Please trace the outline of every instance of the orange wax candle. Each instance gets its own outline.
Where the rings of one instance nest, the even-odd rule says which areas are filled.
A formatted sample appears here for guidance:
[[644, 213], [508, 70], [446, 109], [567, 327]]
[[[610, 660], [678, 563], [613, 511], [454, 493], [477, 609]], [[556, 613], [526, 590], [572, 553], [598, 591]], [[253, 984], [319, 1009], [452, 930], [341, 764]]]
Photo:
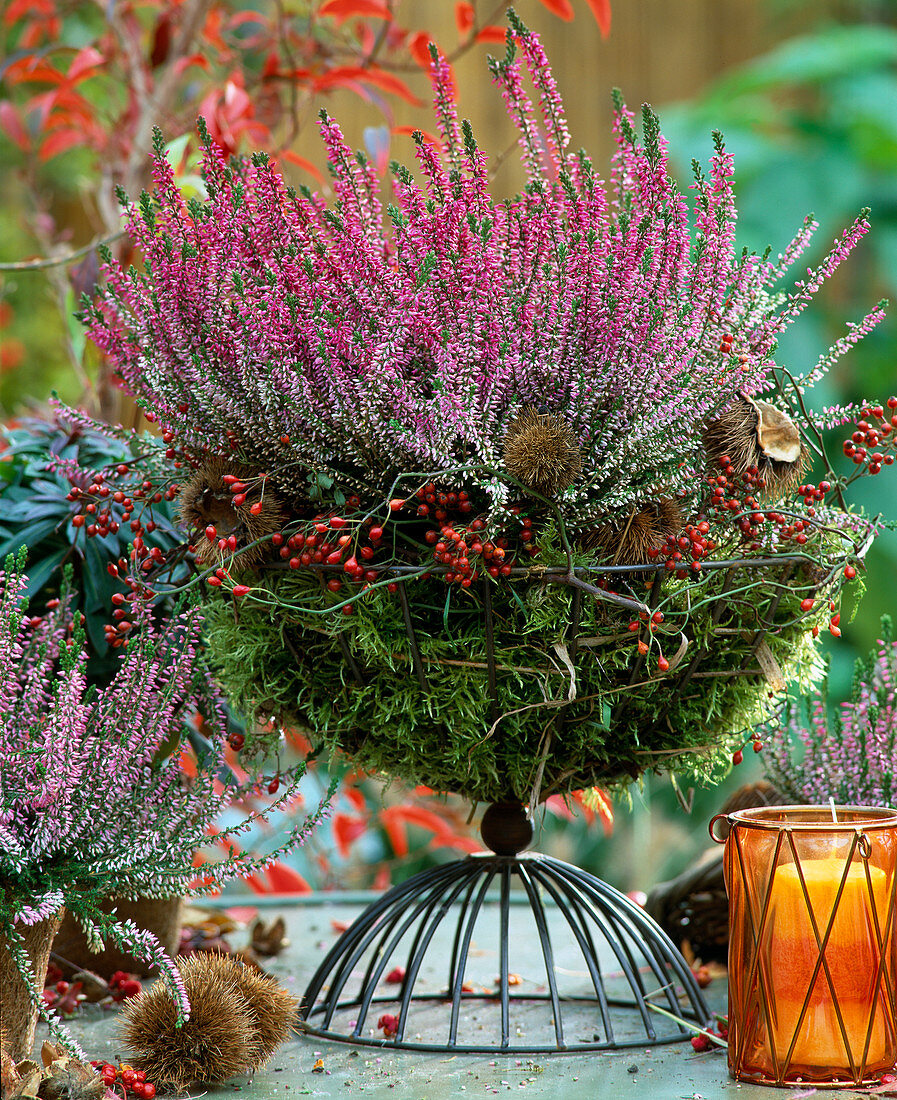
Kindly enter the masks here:
[[[873, 906], [881, 935], [885, 936], [887, 905], [887, 875], [875, 866], [866, 866], [859, 858], [850, 864], [824, 954], [831, 982], [821, 964], [814, 981], [819, 948], [810, 917], [807, 898], [814, 917], [820, 941], [824, 940], [845, 868], [843, 857], [802, 860], [800, 865], [806, 889], [805, 897], [796, 863], [778, 865], [771, 889], [769, 923], [771, 932], [765, 962], [769, 967], [771, 1029], [767, 1033], [767, 1044], [771, 1038], [777, 1063], [785, 1061], [797, 1028], [790, 1064], [817, 1067], [848, 1064], [845, 1035], [855, 1064], [862, 1063], [871, 1021], [872, 1029], [865, 1061], [869, 1066], [883, 1060], [888, 1040], [882, 1011], [875, 1011], [880, 992], [875, 980], [881, 957], [876, 938]], [[798, 1029], [798, 1023], [805, 1000], [808, 1008]], [[844, 1032], [839, 1024], [835, 1001], [840, 1009]]]

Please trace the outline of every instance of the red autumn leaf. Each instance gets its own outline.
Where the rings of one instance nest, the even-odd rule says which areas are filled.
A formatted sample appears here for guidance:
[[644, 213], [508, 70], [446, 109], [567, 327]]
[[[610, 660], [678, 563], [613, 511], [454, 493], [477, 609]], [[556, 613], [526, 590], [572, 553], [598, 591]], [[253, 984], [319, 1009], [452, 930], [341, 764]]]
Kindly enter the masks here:
[[403, 820], [390, 813], [390, 807], [379, 814], [380, 823], [386, 833], [394, 853], [397, 857], [402, 857], [408, 854], [409, 848], [406, 828]]
[[69, 67], [67, 74], [67, 81], [73, 84], [85, 79], [105, 64], [105, 59], [99, 51], [89, 45], [78, 52]]
[[295, 727], [286, 727], [284, 731], [285, 737], [288, 743], [301, 755], [306, 756], [312, 751], [312, 746], [306, 735], [299, 729]]
[[174, 65], [174, 72], [178, 77], [188, 68], [192, 66], [198, 66], [208, 73], [210, 66], [208, 60], [203, 54], [193, 54], [177, 59]]
[[433, 836], [428, 846], [431, 849], [437, 849], [444, 848], [463, 851], [469, 853], [481, 852], [483, 846], [471, 837], [455, 835], [451, 832]]
[[402, 818], [409, 823], [431, 831], [437, 835], [454, 835], [449, 824], [437, 814], [430, 810], [412, 805], [407, 806], [400, 806], [390, 807], [383, 813], [391, 813]]
[[432, 40], [428, 33], [420, 31], [412, 34], [406, 39], [406, 46], [413, 59], [420, 67], [429, 72], [431, 64], [431, 58], [429, 50], [429, 46]]
[[208, 12], [202, 32], [201, 37], [207, 43], [215, 47], [223, 57], [229, 53], [227, 41], [222, 37], [222, 30], [224, 14], [219, 8], [213, 8]]
[[[404, 125], [391, 128], [391, 134], [411, 136], [418, 131], [423, 135], [425, 141], [432, 145], [439, 146], [439, 141], [432, 133], [422, 130], [418, 127]], [[432, 793], [428, 788], [428, 793]]]
[[476, 42], [486, 42], [503, 43], [506, 39], [506, 31], [502, 26], [491, 25], [483, 28], [476, 34]]
[[277, 861], [267, 868], [265, 874], [274, 893], [307, 894], [312, 893], [312, 889], [304, 877], [286, 864], [281, 861]]
[[608, 37], [611, 29], [611, 5], [610, 0], [587, 0], [587, 1], [598, 24], [601, 35], [604, 39]]
[[343, 789], [344, 794], [358, 812], [364, 812], [365, 808], [365, 802], [363, 794], [356, 787], [348, 786]]
[[574, 820], [574, 814], [561, 795], [553, 795], [545, 800], [545, 807], [556, 816], [560, 817], [566, 820]]
[[181, 750], [178, 762], [179, 768], [182, 773], [189, 778], [195, 778], [198, 774], [195, 757], [192, 750], [189, 746], [184, 746]]
[[37, 15], [50, 16], [54, 13], [52, 0], [10, 0], [3, 13], [3, 21], [5, 25], [10, 26], [24, 17]]
[[39, 58], [30, 55], [26, 55], [13, 61], [8, 65], [3, 74], [4, 81], [15, 84], [19, 83], [36, 82], [55, 84], [61, 84], [65, 79], [64, 74]]
[[254, 893], [262, 895], [269, 893], [267, 885], [262, 881], [260, 877], [254, 874], [246, 874], [241, 877]]
[[387, 92], [398, 96], [414, 106], [421, 106], [423, 102], [413, 94], [403, 80], [393, 74], [377, 68], [348, 67], [344, 66], [332, 69], [315, 80], [315, 88], [322, 90], [333, 84], [356, 82], [370, 84]]
[[[599, 788], [592, 788], [588, 793], [591, 805], [590, 807], [601, 822], [605, 835], [609, 836], [613, 833], [614, 821], [613, 807], [609, 796]], [[574, 798], [584, 806], [590, 804], [585, 802], [586, 792], [578, 791], [574, 793]]]
[[463, 0], [459, 0], [455, 4], [455, 19], [459, 36], [462, 40], [466, 39], [475, 22], [475, 12], [472, 4]]
[[28, 150], [30, 146], [28, 135], [22, 123], [18, 113], [11, 103], [7, 101], [0, 101], [0, 127], [17, 146], [24, 151]]
[[366, 830], [366, 821], [362, 818], [349, 815], [338, 811], [332, 817], [332, 827], [334, 836], [340, 855], [344, 858], [348, 858], [350, 846]]
[[164, 63], [168, 58], [170, 52], [172, 37], [172, 21], [171, 12], [165, 10], [159, 17], [154, 29], [149, 56], [150, 68], [156, 68]]
[[282, 150], [279, 156], [303, 169], [320, 181], [323, 178], [321, 173], [314, 164], [291, 150]]
[[35, 49], [44, 43], [56, 43], [61, 35], [62, 20], [56, 15], [46, 16], [40, 15], [25, 24], [19, 38], [18, 45], [20, 49], [27, 50]]
[[244, 924], [248, 924], [257, 918], [259, 914], [259, 908], [251, 906], [232, 906], [222, 910], [224, 914], [233, 920]]
[[333, 17], [339, 27], [349, 18], [357, 17], [380, 18], [391, 21], [393, 17], [389, 9], [382, 0], [325, 0], [318, 11], [318, 15]]
[[544, 6], [555, 15], [566, 21], [571, 21], [574, 17], [574, 11], [569, 0], [541, 0]]
[[236, 29], [248, 23], [253, 23], [265, 28], [268, 28], [270, 24], [266, 16], [256, 11], [242, 11], [234, 14], [228, 22], [228, 29]]

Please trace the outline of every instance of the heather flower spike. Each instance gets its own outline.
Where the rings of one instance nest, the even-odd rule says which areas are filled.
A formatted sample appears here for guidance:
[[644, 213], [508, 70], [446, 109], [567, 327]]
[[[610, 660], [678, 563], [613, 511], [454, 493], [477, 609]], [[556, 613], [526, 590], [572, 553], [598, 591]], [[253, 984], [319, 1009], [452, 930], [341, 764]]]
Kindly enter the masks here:
[[[279, 849], [260, 860], [236, 853], [203, 868], [204, 884], [197, 888], [193, 854], [215, 839], [226, 841], [246, 831], [257, 815], [223, 831], [214, 822], [242, 788], [222, 785], [223, 723], [197, 652], [200, 618], [196, 608], [181, 611], [161, 629], [153, 626], [145, 602], [134, 607], [140, 630], [130, 637], [112, 682], [100, 691], [85, 691], [81, 628], [73, 624], [65, 596], [50, 614], [29, 618], [21, 563], [8, 558], [0, 577], [0, 760], [0, 928], [42, 1013], [65, 1046], [78, 1055], [78, 1046], [39, 1000], [40, 989], [22, 951], [21, 929], [50, 917], [63, 906], [77, 917], [97, 950], [106, 939], [157, 967], [171, 988], [180, 1016], [190, 1012], [179, 972], [153, 935], [99, 910], [99, 902], [110, 896], [158, 898], [208, 892], [228, 879], [257, 870], [303, 840], [320, 815], [320, 810], [295, 827]], [[217, 732], [208, 757], [197, 759], [192, 779], [181, 767], [181, 754], [189, 752], [185, 722], [200, 709]], [[271, 808], [282, 806], [296, 793], [293, 782]]]
[[897, 755], [897, 643], [893, 640], [890, 618], [882, 618], [882, 637], [867, 658], [858, 660], [850, 699], [841, 704], [833, 715], [829, 713], [827, 691], [822, 689], [804, 702], [792, 701], [787, 705], [780, 721], [767, 727], [765, 764], [771, 780], [786, 796], [801, 804], [826, 804], [832, 796], [838, 804], [897, 807], [897, 785], [893, 768]]
[[[808, 221], [778, 260], [736, 252], [731, 158], [718, 134], [707, 174], [695, 165], [696, 234], [693, 243], [685, 200], [670, 175], [657, 117], [644, 107], [641, 142], [622, 99], [615, 97], [616, 152], [606, 188], [583, 154], [572, 155], [561, 102], [539, 39], [512, 14], [506, 55], [490, 67], [516, 125], [529, 180], [525, 194], [501, 203], [487, 192], [486, 161], [466, 123], [459, 125], [449, 65], [435, 52], [432, 70], [441, 149], [415, 135], [419, 177], [394, 163], [393, 197], [384, 216], [371, 164], [348, 148], [337, 123], [322, 112], [321, 129], [333, 176], [334, 206], [304, 188], [291, 190], [265, 155], [226, 164], [202, 127], [207, 198], [183, 200], [157, 133], [154, 160], [155, 194], [125, 204], [129, 232], [145, 257], [146, 271], [123, 271], [106, 256], [101, 297], [83, 308], [91, 336], [117, 365], [123, 379], [189, 453], [231, 454], [285, 484], [303, 483], [308, 469], [326, 470], [344, 484], [384, 492], [404, 471], [464, 468], [496, 503], [508, 498], [501, 448], [508, 427], [530, 404], [562, 419], [581, 454], [584, 475], [558, 492], [563, 516], [573, 527], [628, 511], [653, 493], [689, 492], [705, 463], [699, 424], [745, 395], [757, 398], [782, 380], [773, 357], [777, 339], [868, 229], [865, 212], [791, 294], [774, 286], [807, 246], [815, 224]], [[883, 316], [876, 308], [806, 374], [811, 382]], [[523, 84], [527, 72], [537, 97], [534, 105]]]

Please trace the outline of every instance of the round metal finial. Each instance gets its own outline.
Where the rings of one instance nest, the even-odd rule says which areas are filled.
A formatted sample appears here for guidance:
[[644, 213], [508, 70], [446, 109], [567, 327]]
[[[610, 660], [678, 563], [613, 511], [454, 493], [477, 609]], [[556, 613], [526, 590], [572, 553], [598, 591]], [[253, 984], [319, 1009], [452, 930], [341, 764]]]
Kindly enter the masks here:
[[481, 836], [484, 843], [491, 851], [500, 856], [514, 856], [524, 850], [532, 843], [534, 832], [532, 823], [521, 803], [513, 801], [504, 801], [491, 804], [485, 812], [480, 825]]

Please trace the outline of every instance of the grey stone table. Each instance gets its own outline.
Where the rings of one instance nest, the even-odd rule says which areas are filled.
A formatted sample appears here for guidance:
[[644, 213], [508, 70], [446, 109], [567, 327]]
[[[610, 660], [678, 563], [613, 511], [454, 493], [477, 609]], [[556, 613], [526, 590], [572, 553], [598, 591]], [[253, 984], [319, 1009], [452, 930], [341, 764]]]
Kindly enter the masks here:
[[[516, 1093], [528, 1096], [586, 1100], [594, 1098], [643, 1097], [652, 1100], [775, 1100], [808, 1093], [738, 1084], [728, 1077], [724, 1050], [695, 1054], [689, 1042], [600, 1053], [502, 1056], [432, 1054], [324, 1041], [312, 1036], [298, 1036], [279, 1050], [268, 1067], [250, 1080], [239, 1077], [206, 1092], [193, 1092], [219, 1100], [239, 1092], [243, 1100], [285, 1100], [306, 1096], [333, 1098], [360, 1095], [408, 1100], [438, 1100], [443, 1097], [477, 1097]], [[270, 962], [268, 969], [298, 995], [342, 927], [354, 919], [371, 896], [327, 894], [306, 898], [229, 899], [228, 904], [258, 906], [263, 918], [285, 915], [291, 946]], [[93, 1007], [71, 1023], [72, 1030], [90, 1058], [126, 1059], [126, 1053], [116, 1038], [116, 1015]], [[515, 936], [515, 923], [525, 919], [524, 907], [513, 907], [511, 913], [512, 969], [526, 986], [528, 967], [539, 962], [539, 945], [528, 935]], [[497, 972], [497, 953], [486, 944], [474, 945], [470, 965], [473, 979], [489, 983]], [[446, 1007], [438, 1003], [415, 1015], [412, 1033], [425, 1038], [440, 1031]], [[516, 1034], [532, 1039], [545, 1024], [523, 1010], [513, 1018]], [[705, 992], [712, 1010], [726, 1012], [726, 982], [717, 979]], [[478, 1014], [495, 1010], [489, 1003], [479, 1002], [470, 1011], [467, 1027], [477, 1029]], [[839, 1090], [816, 1094], [821, 1098], [857, 1097], [856, 1091]], [[558, 971], [566, 969], [562, 942], [555, 957]], [[47, 1034], [42, 1024], [38, 1030], [38, 1047]], [[230, 938], [238, 947], [241, 939], [236, 934]], [[588, 1029], [591, 1021], [584, 1017], [582, 1028]]]

